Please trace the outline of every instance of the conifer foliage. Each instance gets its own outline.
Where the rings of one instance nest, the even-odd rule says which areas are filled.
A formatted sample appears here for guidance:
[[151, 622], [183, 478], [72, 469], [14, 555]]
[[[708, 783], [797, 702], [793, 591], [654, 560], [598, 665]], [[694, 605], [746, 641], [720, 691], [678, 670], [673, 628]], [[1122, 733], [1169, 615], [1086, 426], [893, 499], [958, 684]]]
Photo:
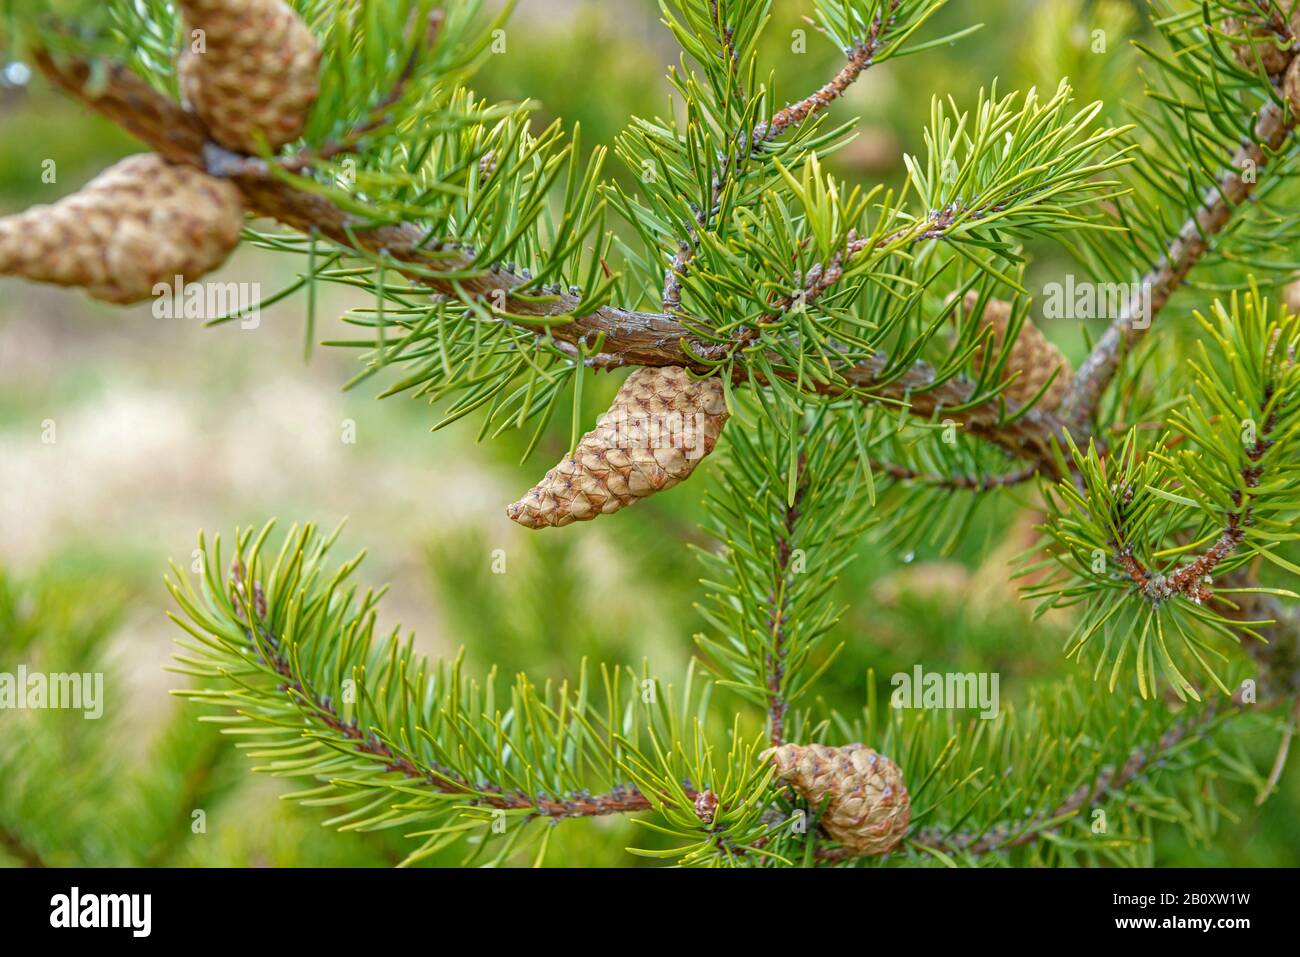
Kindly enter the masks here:
[[[329, 824], [352, 831], [400, 829], [411, 864], [460, 846], [466, 863], [544, 861], [553, 832], [579, 818], [634, 815], [648, 838], [631, 852], [693, 866], [1085, 864], [1142, 861], [1156, 818], [1203, 833], [1218, 784], [1266, 795], [1275, 782], [1239, 754], [1242, 737], [1266, 727], [1288, 742], [1300, 685], [1293, 589], [1300, 566], [1300, 324], [1272, 290], [1290, 274], [1300, 51], [1292, 0], [1153, 0], [1144, 104], [1080, 103], [1071, 87], [934, 95], [921, 151], [897, 186], [840, 181], [822, 163], [854, 134], [827, 111], [862, 74], [971, 35], [931, 27], [945, 0], [806, 0], [816, 30], [843, 55], [839, 71], [797, 99], [759, 64], [771, 0], [662, 0], [662, 20], [681, 49], [664, 115], [632, 118], [612, 147], [623, 176], [559, 122], [539, 129], [527, 103], [486, 101], [468, 86], [503, 25], [474, 0], [7, 0], [4, 23], [48, 81], [134, 135], [149, 151], [58, 204], [0, 220], [0, 271], [130, 302], [175, 273], [196, 281], [226, 258], [245, 212], [244, 240], [297, 262], [300, 288], [338, 282], [370, 293], [374, 305], [349, 313], [362, 380], [430, 400], [444, 425], [473, 414], [485, 440], [523, 429], [530, 454], [561, 403], [573, 398], [570, 453], [508, 514], [531, 529], [605, 516], [678, 483], [708, 506], [699, 656], [683, 677], [576, 660], [567, 682], [469, 676], [463, 660], [425, 661], [401, 633], [377, 634], [378, 593], [353, 584], [359, 559], [335, 561], [332, 535], [268, 526], [202, 542], [202, 574], [172, 569], [186, 690], [272, 774], [303, 779], [297, 799], [332, 811]], [[868, 698], [856, 716], [831, 710], [815, 693], [847, 641], [832, 586], [857, 547], [953, 546], [982, 504], [1004, 494], [1038, 495], [1041, 539], [1018, 563], [1026, 597], [1074, 626], [1064, 651], [1080, 672], [979, 725]], [[1109, 327], [1073, 367], [1031, 319], [1030, 253], [1055, 243], [1095, 282], [1125, 288]], [[580, 418], [584, 385], [597, 371], [632, 370], [592, 432]]]

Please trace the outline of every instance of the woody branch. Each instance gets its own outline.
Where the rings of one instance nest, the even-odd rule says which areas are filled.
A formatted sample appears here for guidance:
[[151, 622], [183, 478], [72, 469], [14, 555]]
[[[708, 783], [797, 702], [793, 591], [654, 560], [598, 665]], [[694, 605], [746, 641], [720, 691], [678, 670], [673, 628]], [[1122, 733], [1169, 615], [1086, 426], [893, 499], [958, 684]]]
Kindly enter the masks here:
[[[703, 374], [711, 369], [706, 363], [726, 357], [732, 344], [700, 341], [682, 320], [668, 314], [602, 306], [579, 316], [579, 298], [564, 291], [545, 297], [517, 295], [526, 279], [499, 267], [481, 271], [467, 251], [427, 239], [425, 232], [413, 222], [381, 223], [345, 211], [321, 196], [294, 187], [263, 159], [232, 152], [211, 142], [200, 120], [119, 64], [93, 64], [83, 59], [57, 60], [38, 50], [33, 61], [52, 83], [123, 128], [172, 162], [194, 166], [238, 186], [250, 210], [304, 232], [312, 231], [344, 247], [385, 254], [405, 276], [440, 295], [476, 298], [492, 305], [502, 322], [519, 316], [535, 331], [537, 319], [555, 318], [546, 331], [561, 348], [574, 354], [603, 336], [602, 351], [585, 359], [597, 368], [682, 366]], [[1064, 433], [1056, 415], [1034, 407], [1020, 415], [1014, 401], [987, 400], [971, 406], [974, 385], [958, 378], [939, 382], [931, 366], [918, 361], [899, 374], [889, 372], [888, 357], [880, 354], [839, 371], [842, 381], [817, 385], [821, 393], [906, 405], [914, 415], [928, 418], [944, 410], [970, 434], [1051, 470], [1051, 444]], [[836, 281], [848, 259], [868, 248], [860, 242], [832, 265]], [[918, 221], [916, 240], [936, 238], [932, 217]], [[813, 294], [819, 294], [831, 284], [824, 269]], [[445, 279], [444, 274], [473, 271], [470, 278]], [[738, 363], [733, 374], [739, 380], [749, 375]]]
[[[1092, 432], [1091, 422], [1102, 394], [1113, 379], [1123, 359], [1149, 331], [1154, 320], [1193, 269], [1213, 247], [1214, 239], [1232, 220], [1237, 208], [1249, 199], [1257, 186], [1257, 174], [1285, 144], [1297, 126], [1296, 113], [1271, 100], [1262, 107], [1254, 127], [1254, 141], [1243, 143], [1228, 162], [1214, 186], [1206, 190], [1199, 208], [1183, 225], [1157, 264], [1143, 276], [1115, 319], [1077, 371], [1072, 388], [1059, 411], [1066, 426], [1079, 438]], [[1143, 301], [1149, 289], [1149, 303]]]

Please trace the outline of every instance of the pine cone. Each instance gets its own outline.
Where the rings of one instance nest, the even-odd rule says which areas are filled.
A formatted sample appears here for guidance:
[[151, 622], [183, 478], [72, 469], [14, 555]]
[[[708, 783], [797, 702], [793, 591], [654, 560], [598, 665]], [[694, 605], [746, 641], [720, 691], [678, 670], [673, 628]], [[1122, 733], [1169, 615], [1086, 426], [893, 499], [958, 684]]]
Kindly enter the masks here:
[[720, 382], [715, 378], [695, 380], [682, 367], [638, 368], [622, 385], [609, 409], [599, 417], [596, 427], [583, 437], [572, 457], [564, 459], [519, 501], [507, 507], [509, 517], [527, 528], [560, 527], [615, 512], [645, 497], [668, 488], [689, 477], [701, 459], [712, 451], [728, 416]]
[[0, 273], [66, 286], [84, 287], [93, 298], [122, 305], [150, 298], [157, 283], [172, 283], [177, 274], [192, 281], [217, 268], [238, 243], [244, 218], [241, 194], [233, 184], [210, 176], [189, 166], [173, 165], [153, 153], [132, 156], [107, 169], [79, 191], [50, 206], [42, 205], [0, 220]]
[[775, 763], [778, 777], [788, 783], [815, 809], [827, 802], [820, 824], [832, 838], [858, 855], [875, 856], [886, 854], [898, 845], [906, 833], [910, 822], [910, 800], [901, 771], [895, 763], [862, 744], [856, 743], [840, 747], [788, 744], [763, 752]]
[[[1020, 373], [1002, 393], [1021, 405], [1034, 397], [1056, 370], [1061, 369], [1038, 403], [1038, 407], [1048, 411], [1058, 407], [1069, 389], [1073, 376], [1070, 365], [1056, 346], [1046, 339], [1034, 324], [1026, 318], [1022, 324], [1003, 370], [1004, 378]], [[1011, 315], [1011, 304], [1000, 300], [989, 300], [981, 320], [981, 327], [993, 327], [992, 352], [995, 357], [1000, 353]], [[965, 305], [968, 312], [978, 305], [978, 294], [967, 293]], [[975, 370], [981, 369], [983, 357], [981, 348], [975, 355]]]
[[1291, 61], [1284, 78], [1284, 91], [1293, 114], [1300, 117], [1300, 55]]
[[1222, 31], [1229, 36], [1230, 51], [1234, 59], [1244, 68], [1253, 72], [1257, 70], [1256, 53], [1268, 74], [1277, 74], [1286, 69], [1296, 54], [1294, 38], [1300, 34], [1300, 8], [1292, 14], [1286, 28], [1291, 38], [1289, 47], [1274, 25], [1252, 19], [1245, 24], [1237, 18], [1225, 18], [1221, 25]]
[[188, 45], [180, 59], [179, 72], [182, 92], [191, 109], [203, 120], [215, 140], [228, 148], [247, 153], [258, 152], [257, 133], [263, 134], [272, 151], [297, 138], [304, 128], [308, 113], [318, 94], [320, 49], [311, 33], [295, 11], [280, 0], [178, 0], [189, 30], [203, 30], [203, 47], [200, 53]]

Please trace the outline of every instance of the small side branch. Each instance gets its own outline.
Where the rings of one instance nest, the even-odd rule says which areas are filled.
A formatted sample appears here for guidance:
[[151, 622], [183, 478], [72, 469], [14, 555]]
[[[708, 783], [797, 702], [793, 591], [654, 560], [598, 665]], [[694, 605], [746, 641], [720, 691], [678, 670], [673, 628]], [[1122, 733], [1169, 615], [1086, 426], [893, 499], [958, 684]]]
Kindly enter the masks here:
[[[1254, 521], [1253, 489], [1258, 487], [1264, 471], [1258, 462], [1273, 443], [1271, 435], [1276, 426], [1276, 412], [1269, 415], [1255, 441], [1245, 452], [1251, 463], [1240, 470], [1241, 487], [1232, 489], [1230, 496], [1237, 510], [1227, 514], [1223, 531], [1208, 549], [1189, 563], [1182, 565], [1170, 575], [1152, 574], [1133, 554], [1131, 546], [1112, 541], [1111, 547], [1117, 561], [1137, 586], [1144, 598], [1153, 603], [1161, 603], [1179, 595], [1198, 604], [1207, 604], [1214, 596], [1209, 586], [1210, 576], [1219, 565], [1233, 554], [1245, 539], [1246, 529]], [[1267, 406], [1272, 396], [1272, 386], [1267, 386], [1264, 393], [1263, 405]]]
[[[1254, 142], [1243, 144], [1229, 161], [1215, 186], [1207, 190], [1195, 215], [1186, 221], [1157, 265], [1140, 280], [1135, 291], [1077, 371], [1071, 389], [1062, 403], [1061, 416], [1079, 441], [1088, 434], [1101, 396], [1113, 379], [1124, 356], [1147, 334], [1155, 318], [1192, 270], [1212, 248], [1214, 237], [1223, 231], [1231, 221], [1237, 208], [1251, 196], [1256, 186], [1257, 174], [1283, 146], [1296, 128], [1297, 117], [1271, 100], [1261, 108], [1254, 130]], [[1149, 290], [1149, 309], [1144, 301], [1145, 290]]]
[[891, 0], [888, 16], [883, 18], [878, 14], [865, 38], [850, 50], [847, 61], [836, 75], [820, 88], [805, 98], [778, 111], [768, 123], [760, 124], [753, 133], [752, 149], [757, 152], [766, 143], [822, 111], [844, 94], [857, 78], [871, 66], [885, 36], [892, 25], [900, 0]]
[[404, 96], [419, 64], [422, 51], [421, 47], [432, 48], [436, 43], [444, 21], [444, 11], [435, 8], [428, 16], [421, 42], [412, 49], [402, 70], [390, 90], [370, 111], [366, 119], [347, 132], [342, 138], [325, 143], [318, 151], [303, 151], [282, 160], [279, 164], [287, 171], [298, 173], [341, 155], [356, 152], [366, 136], [390, 122], [389, 112]]
[[1026, 846], [1058, 831], [1061, 825], [1087, 808], [1122, 790], [1161, 761], [1183, 742], [1205, 733], [1217, 722], [1240, 713], [1244, 703], [1234, 699], [1230, 710], [1223, 710], [1216, 701], [1199, 713], [1173, 725], [1153, 744], [1134, 748], [1120, 769], [1105, 768], [1092, 780], [1081, 785], [1064, 800], [1049, 811], [1036, 815], [1026, 822], [999, 825], [977, 834], [970, 832], [949, 833], [934, 827], [924, 829], [909, 841], [912, 845], [949, 854], [958, 853], [978, 856]]
[[1181, 566], [1170, 575], [1150, 572], [1134, 555], [1131, 546], [1112, 542], [1112, 549], [1116, 561], [1134, 583], [1142, 597], [1153, 604], [1161, 604], [1179, 596], [1200, 605], [1208, 603], [1214, 597], [1207, 580], [1214, 569], [1234, 552], [1244, 539], [1245, 533], [1238, 515], [1229, 515], [1227, 526], [1212, 546], [1190, 563]]
[[[357, 753], [378, 759], [386, 771], [396, 773], [441, 793], [463, 795], [467, 804], [503, 810], [530, 810], [534, 816], [554, 819], [592, 817], [647, 811], [653, 808], [652, 802], [633, 786], [619, 786], [606, 793], [593, 795], [588, 793], [536, 798], [522, 793], [509, 793], [496, 784], [472, 785], [451, 769], [433, 766], [422, 767], [409, 757], [395, 752], [390, 745], [358, 726], [355, 719], [345, 721], [329, 698], [302, 684], [293, 674], [293, 669], [277, 637], [259, 628], [258, 635], [272, 652], [266, 662], [285, 682], [279, 688], [306, 707], [309, 716], [350, 743]], [[250, 602], [237, 577], [233, 596], [242, 610], [242, 619], [256, 621], [260, 617], [256, 590]]]
[[[821, 112], [846, 92], [855, 80], [869, 68], [894, 18], [894, 13], [900, 0], [891, 0], [889, 17], [883, 21], [877, 16], [866, 38], [850, 50], [847, 61], [835, 77], [804, 99], [777, 112], [770, 121], [756, 126], [750, 137], [748, 156], [757, 156], [765, 144]], [[698, 246], [698, 230], [706, 228], [715, 214], [725, 187], [747, 155], [733, 152], [713, 180], [709, 208], [696, 211], [696, 225], [682, 241], [666, 273], [663, 296], [663, 310], [668, 313], [676, 312], [681, 303], [682, 280]], [[731, 30], [722, 20], [717, 1], [713, 0], [711, 8], [718, 37], [734, 75], [739, 71], [739, 62]]]

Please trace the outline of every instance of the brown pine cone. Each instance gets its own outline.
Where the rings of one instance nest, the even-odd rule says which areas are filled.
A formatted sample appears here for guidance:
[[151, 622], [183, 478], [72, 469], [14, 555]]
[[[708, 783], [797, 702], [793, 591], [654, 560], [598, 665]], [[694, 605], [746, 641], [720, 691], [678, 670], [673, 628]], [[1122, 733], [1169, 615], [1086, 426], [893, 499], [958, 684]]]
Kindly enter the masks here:
[[1296, 56], [1292, 61], [1285, 75], [1284, 84], [1284, 91], [1293, 115], [1300, 116], [1300, 56]]
[[821, 825], [832, 838], [859, 856], [876, 856], [886, 854], [895, 848], [906, 834], [910, 821], [910, 800], [901, 771], [894, 762], [858, 742], [841, 747], [788, 744], [764, 752], [775, 764], [779, 778], [792, 786], [811, 808], [819, 808], [826, 800], [826, 808], [820, 820]]
[[642, 498], [668, 488], [689, 477], [701, 459], [712, 451], [728, 416], [721, 384], [717, 378], [694, 380], [683, 367], [639, 368], [626, 379], [608, 410], [599, 417], [596, 427], [583, 437], [573, 455], [563, 460], [520, 500], [508, 506], [507, 513], [513, 521], [530, 528], [559, 527], [618, 511]]
[[314, 37], [294, 10], [280, 0], [178, 0], [189, 31], [203, 30], [201, 53], [195, 50], [193, 37], [189, 32], [179, 66], [181, 89], [188, 104], [207, 126], [214, 139], [227, 148], [247, 153], [257, 152], [259, 131], [273, 150], [299, 137], [318, 93], [320, 51]]
[[22, 213], [0, 219], [0, 274], [17, 275], [36, 281], [84, 288], [95, 299], [122, 304], [150, 298], [157, 283], [172, 283], [178, 275], [191, 282], [220, 266], [238, 243], [244, 219], [241, 194], [234, 185], [188, 166], [172, 165], [154, 153], [134, 155], [109, 168], [79, 191], [51, 205], [35, 206]]
[[[1002, 372], [1004, 379], [1020, 373], [1002, 394], [1022, 405], [1034, 397], [1056, 370], [1061, 369], [1036, 406], [1048, 411], [1058, 407], [1070, 387], [1073, 375], [1070, 365], [1056, 346], [1046, 339], [1027, 317], [1022, 324]], [[992, 352], [995, 357], [1000, 353], [1011, 316], [1011, 303], [994, 299], [987, 302], [980, 326], [993, 327]], [[968, 312], [978, 305], [978, 294], [967, 293], [965, 305]], [[975, 371], [979, 371], [983, 364], [982, 348], [975, 353]]]
[[1237, 18], [1225, 18], [1221, 25], [1222, 31], [1230, 37], [1228, 41], [1233, 58], [1244, 68], [1253, 72], [1257, 70], [1256, 53], [1268, 74], [1277, 74], [1286, 69], [1295, 56], [1296, 50], [1294, 38], [1300, 34], [1300, 8], [1291, 14], [1285, 29], [1290, 39], [1280, 33], [1278, 26], [1251, 19], [1245, 24]]

